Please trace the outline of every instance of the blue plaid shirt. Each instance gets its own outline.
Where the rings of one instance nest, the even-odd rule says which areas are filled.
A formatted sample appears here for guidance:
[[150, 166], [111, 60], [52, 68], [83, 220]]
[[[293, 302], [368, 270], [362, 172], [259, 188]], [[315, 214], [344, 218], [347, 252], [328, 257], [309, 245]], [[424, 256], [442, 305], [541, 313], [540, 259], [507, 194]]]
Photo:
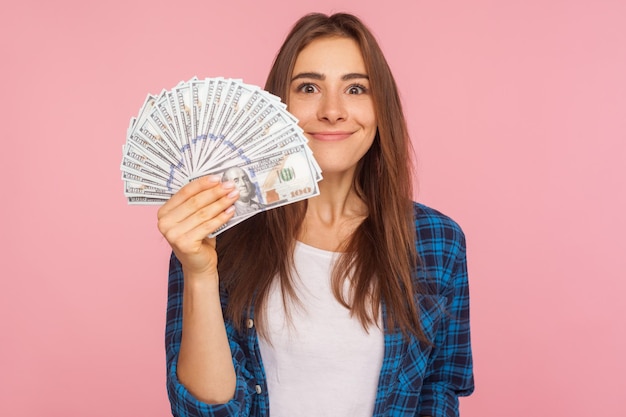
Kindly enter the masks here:
[[[421, 416], [444, 417], [458, 416], [458, 397], [471, 394], [474, 388], [470, 339], [469, 312], [469, 298], [464, 233], [455, 222], [437, 211], [416, 203], [414, 207], [417, 238], [416, 246], [423, 265], [415, 274], [416, 279], [434, 290], [427, 295], [418, 295], [416, 299], [419, 303], [423, 329], [433, 345], [425, 345], [413, 338], [406, 340], [401, 333], [385, 330], [385, 352], [379, 379], [373, 417], [408, 417]], [[244, 416], [260, 417], [270, 415], [265, 372], [262, 365], [257, 334], [254, 327], [254, 317], [249, 317], [246, 331], [239, 334], [227, 320], [226, 328], [237, 378], [236, 390], [233, 399], [226, 404], [210, 405], [196, 400], [176, 378], [176, 368], [182, 330], [182, 310], [183, 276], [181, 265], [173, 254], [170, 263], [166, 334], [167, 387], [173, 415], [177, 417]], [[221, 298], [223, 309], [227, 301], [225, 296]], [[383, 304], [383, 324], [386, 312]]]

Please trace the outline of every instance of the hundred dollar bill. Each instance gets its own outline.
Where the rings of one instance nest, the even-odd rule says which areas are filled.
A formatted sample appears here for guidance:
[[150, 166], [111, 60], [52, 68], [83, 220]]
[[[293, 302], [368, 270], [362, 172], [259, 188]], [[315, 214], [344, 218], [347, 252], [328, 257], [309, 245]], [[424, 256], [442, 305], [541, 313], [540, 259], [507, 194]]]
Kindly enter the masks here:
[[155, 161], [149, 153], [144, 149], [138, 147], [132, 144], [126, 144], [123, 153], [121, 168], [122, 171], [127, 171], [134, 174], [144, 176], [151, 181], [157, 182], [168, 189], [173, 190], [178, 190], [182, 185], [186, 183], [187, 175], [179, 170], [176, 166], [163, 164], [162, 161]]
[[228, 119], [231, 113], [229, 110], [232, 100], [238, 100], [239, 95], [237, 90], [241, 90], [241, 80], [229, 79], [224, 89], [224, 93], [217, 112], [214, 123], [208, 132], [218, 137], [219, 136], [221, 128]]
[[296, 145], [300, 145], [308, 143], [307, 139], [304, 135], [301, 128], [296, 125], [287, 125], [287, 126], [280, 128], [273, 132], [268, 134], [263, 141], [249, 140], [241, 144], [237, 149], [237, 154], [243, 154], [249, 159], [256, 158], [261, 155], [274, 152], [281, 149]]
[[257, 124], [263, 122], [269, 114], [284, 113], [284, 116], [295, 124], [297, 124], [297, 120], [286, 111], [286, 104], [276, 100], [274, 96], [267, 96], [263, 94], [260, 100], [258, 100], [248, 109], [238, 126], [235, 127], [228, 132], [231, 139], [242, 136], [242, 132], [248, 132]]
[[150, 197], [138, 196], [131, 196], [126, 198], [128, 199], [127, 200], [130, 205], [162, 205], [168, 200], [165, 200], [161, 198]]
[[221, 175], [223, 181], [231, 180], [235, 182], [239, 189], [239, 198], [235, 205], [235, 216], [229, 221], [209, 236], [215, 236], [254, 214], [284, 205], [319, 195], [319, 190], [315, 175], [311, 170], [310, 155], [305, 145], [299, 145], [268, 155], [261, 159], [253, 161], [245, 165], [231, 167], [211, 173]]
[[151, 112], [155, 104], [156, 96], [149, 94], [146, 98], [143, 104], [140, 109], [139, 114], [135, 117], [131, 118], [129, 126], [127, 130], [127, 136], [129, 135], [134, 127], [137, 120], [144, 118], [146, 114]]
[[146, 138], [141, 133], [137, 133], [130, 136], [127, 140], [129, 146], [136, 154], [145, 156], [144, 161], [149, 160], [166, 171], [175, 173], [178, 172], [182, 172], [185, 176], [184, 162], [179, 159], [177, 160], [167, 152], [163, 151], [163, 148], [151, 140]]
[[241, 111], [250, 100], [256, 101], [256, 97], [260, 95], [258, 87], [242, 84], [240, 80], [231, 80], [233, 81], [229, 88], [229, 92], [224, 104], [224, 109], [214, 128], [212, 133], [218, 140], [214, 146], [219, 146], [220, 141], [227, 137], [233, 125], [237, 126], [238, 122], [245, 113], [244, 111]]
[[183, 151], [185, 143], [181, 143], [180, 126], [179, 121], [180, 117], [175, 108], [170, 107], [175, 104], [175, 99], [172, 92], [164, 90], [160, 93], [155, 102], [154, 108], [149, 115], [153, 126], [155, 126], [159, 129], [162, 136], [166, 137], [169, 142], [173, 143], [173, 147], [179, 155], [178, 160], [186, 167], [190, 166]]
[[252, 146], [262, 147], [266, 145], [272, 134], [288, 126], [293, 124], [291, 117], [287, 112], [270, 105], [252, 121], [254, 122], [247, 130], [241, 129], [231, 137], [222, 139], [221, 146], [212, 153], [209, 160], [212, 163], [221, 163], [232, 154], [237, 152], [238, 149], [244, 150]]
[[[304, 135], [301, 128], [296, 125], [289, 125], [268, 136], [267, 142], [259, 146], [254, 146], [249, 149], [243, 147], [237, 153], [244, 153], [248, 159], [252, 159], [260, 157], [261, 155], [274, 152], [280, 149], [286, 149], [290, 147], [307, 144], [308, 140]], [[322, 179], [321, 174], [321, 169], [307, 145], [304, 150], [310, 154], [309, 160], [311, 164], [311, 170], [315, 175], [318, 182]]]
[[[208, 153], [213, 148], [219, 146], [220, 132], [221, 128], [227, 120], [230, 115], [229, 108], [230, 103], [237, 97], [236, 93], [241, 81], [229, 79], [218, 84], [216, 92], [220, 93], [214, 98], [214, 103], [216, 107], [209, 124], [206, 135], [207, 140], [205, 144]], [[198, 162], [201, 163], [202, 159]]]
[[[290, 147], [305, 145], [307, 141], [306, 137], [302, 134], [301, 129], [297, 126], [288, 126], [270, 135], [266, 143], [259, 141], [256, 143], [250, 142], [247, 146], [233, 147], [228, 155], [220, 161], [213, 163], [215, 169], [222, 169], [228, 167], [249, 164], [252, 160], [261, 159], [266, 155], [272, 154]], [[315, 160], [311, 158], [312, 163]]]
[[154, 108], [150, 115], [150, 117], [154, 125], [158, 126], [163, 136], [167, 137], [170, 142], [174, 143], [180, 155], [179, 160], [187, 170], [191, 165], [190, 161], [187, 160], [187, 156], [184, 150], [184, 144], [181, 139], [177, 120], [178, 120], [170, 106], [169, 92], [164, 90], [163, 90], [156, 99]]
[[161, 179], [152, 177], [144, 172], [136, 171], [131, 168], [122, 171], [122, 178], [124, 181], [125, 187], [128, 185], [134, 186], [140, 184], [146, 186], [153, 187], [160, 190], [164, 194], [171, 196], [173, 194], [173, 190], [166, 187], [162, 185], [163, 183]]
[[[192, 95], [194, 87], [197, 91], [198, 98], [197, 105], [197, 128], [191, 142], [192, 158], [192, 165], [196, 168], [198, 165], [199, 156], [201, 153], [201, 149], [205, 146], [205, 142], [207, 138], [206, 133], [206, 126], [211, 116], [210, 115], [213, 110], [213, 102], [218, 79], [217, 77], [212, 79], [201, 80], [191, 85], [192, 91]], [[193, 171], [189, 174], [193, 175]]]
[[197, 166], [197, 155], [199, 144], [198, 142], [201, 140], [201, 133], [202, 115], [206, 102], [207, 89], [210, 83], [205, 80], [199, 80], [195, 77], [190, 81], [191, 107], [191, 133], [192, 137], [191, 142], [192, 166]]
[[136, 117], [130, 119], [120, 167], [128, 204], [163, 204], [191, 179], [208, 174], [221, 173], [224, 180], [233, 180], [240, 185], [240, 198], [235, 204], [236, 213], [233, 219], [215, 234], [225, 230], [259, 212], [320, 194], [317, 183], [322, 179], [321, 170], [307, 144], [307, 140], [295, 117], [291, 115], [279, 98], [256, 86], [245, 84], [241, 80], [218, 77], [201, 80], [195, 77], [186, 82], [180, 82], [170, 90], [163, 90], [157, 95], [148, 95]]
[[177, 164], [181, 161], [180, 154], [176, 141], [171, 136], [167, 130], [163, 131], [162, 127], [166, 127], [158, 125], [158, 119], [152, 117], [152, 112], [145, 117], [139, 118], [136, 123], [134, 129], [130, 132], [129, 139], [138, 138], [149, 141], [151, 145], [158, 148], [161, 152], [161, 156], [173, 163]]
[[[231, 140], [236, 137], [237, 132], [241, 130], [248, 131], [253, 125], [253, 120], [262, 120], [265, 116], [262, 114], [263, 110], [272, 105], [272, 100], [268, 97], [261, 96], [259, 99], [251, 100], [255, 103], [251, 106], [246, 105], [243, 110], [242, 114], [234, 127], [235, 128], [229, 127], [228, 131], [228, 136]], [[200, 160], [204, 163], [211, 160], [213, 151], [217, 148], [217, 144], [221, 142], [223, 138], [218, 137], [211, 133], [207, 132], [207, 143], [200, 156]]]
[[203, 156], [212, 145], [212, 141], [215, 139], [212, 134], [220, 111], [220, 107], [224, 103], [225, 90], [228, 85], [229, 81], [222, 78], [215, 79], [215, 85], [208, 104], [209, 107], [205, 115], [204, 123], [202, 133], [203, 140], [198, 160], [198, 167], [202, 166]]
[[181, 82], [168, 95], [170, 104], [170, 108], [174, 111], [174, 119], [177, 120], [179, 129], [178, 132], [179, 141], [182, 145], [181, 150], [183, 157], [187, 164], [189, 172], [193, 172], [193, 159], [191, 153], [191, 127], [190, 114], [191, 100], [189, 92], [189, 85], [185, 83]]
[[197, 127], [196, 121], [197, 117], [197, 111], [198, 93], [197, 86], [201, 81], [196, 78], [198, 77], [193, 77], [188, 83], [188, 88], [189, 110], [188, 108], [189, 116], [189, 123], [190, 139], [192, 140], [196, 137]]
[[129, 181], [125, 181], [125, 187], [124, 192], [127, 197], [148, 197], [158, 199], [162, 199], [164, 204], [171, 196], [172, 194], [158, 186], [148, 185], [142, 182]]

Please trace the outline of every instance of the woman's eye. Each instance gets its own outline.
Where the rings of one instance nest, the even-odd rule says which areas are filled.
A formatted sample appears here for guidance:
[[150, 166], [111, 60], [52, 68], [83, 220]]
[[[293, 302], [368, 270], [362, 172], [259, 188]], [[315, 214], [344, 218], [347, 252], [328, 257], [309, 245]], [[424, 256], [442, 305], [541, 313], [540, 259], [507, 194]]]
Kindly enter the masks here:
[[356, 94], [356, 95], [365, 93], [367, 92], [367, 88], [366, 87], [362, 85], [357, 84], [349, 87], [347, 91], [349, 95], [350, 94]]
[[317, 88], [312, 84], [305, 83], [298, 86], [298, 91], [305, 93], [313, 93], [317, 92]]

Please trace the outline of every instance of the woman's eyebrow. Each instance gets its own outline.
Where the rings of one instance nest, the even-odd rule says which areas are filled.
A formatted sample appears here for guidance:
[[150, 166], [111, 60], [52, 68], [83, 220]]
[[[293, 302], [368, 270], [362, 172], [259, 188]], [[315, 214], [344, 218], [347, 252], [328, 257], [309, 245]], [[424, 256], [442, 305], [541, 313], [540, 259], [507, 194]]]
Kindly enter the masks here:
[[369, 76], [367, 74], [355, 73], [350, 73], [343, 76], [342, 75], [342, 80], [347, 81], [347, 80], [358, 79], [365, 79], [369, 80]]
[[[292, 77], [291, 82], [300, 79], [304, 78], [318, 80], [322, 81], [326, 79], [326, 75], [314, 72], [304, 72], [296, 75]], [[341, 79], [345, 81], [356, 79], [368, 79], [369, 81], [369, 77], [367, 74], [357, 73], [349, 73], [342, 76]]]
[[304, 72], [296, 75], [292, 77], [291, 82], [296, 81], [294, 80], [305, 78], [317, 80], [325, 80], [325, 75], [319, 73], [311, 72]]

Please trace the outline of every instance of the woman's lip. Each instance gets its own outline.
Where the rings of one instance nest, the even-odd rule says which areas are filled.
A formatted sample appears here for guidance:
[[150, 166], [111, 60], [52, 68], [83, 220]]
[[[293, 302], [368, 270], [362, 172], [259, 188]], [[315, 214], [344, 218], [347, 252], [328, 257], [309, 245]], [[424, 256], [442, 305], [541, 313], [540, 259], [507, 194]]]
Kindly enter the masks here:
[[324, 141], [337, 141], [345, 139], [352, 135], [352, 132], [340, 131], [342, 132], [309, 132], [310, 136], [317, 140]]

